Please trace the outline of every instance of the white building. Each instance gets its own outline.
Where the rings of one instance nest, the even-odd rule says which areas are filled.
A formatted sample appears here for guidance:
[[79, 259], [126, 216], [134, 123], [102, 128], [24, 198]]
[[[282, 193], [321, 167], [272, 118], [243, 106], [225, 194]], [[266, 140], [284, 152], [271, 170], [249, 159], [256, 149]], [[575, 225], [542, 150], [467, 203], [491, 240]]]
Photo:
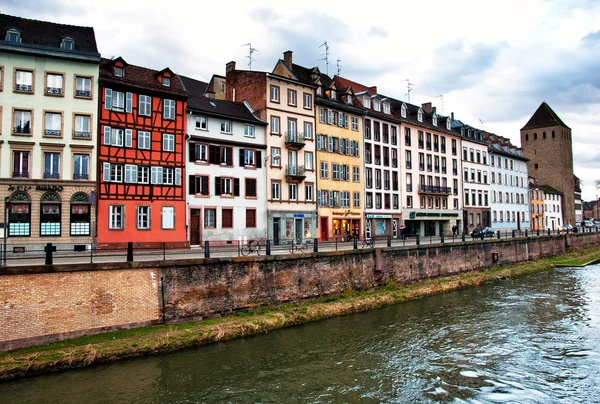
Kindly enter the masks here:
[[485, 134], [489, 144], [489, 159], [492, 223], [491, 227], [495, 230], [507, 231], [516, 230], [523, 231], [530, 228], [529, 194], [528, 189], [529, 184], [527, 163], [528, 159], [524, 157], [521, 150], [510, 143], [508, 139], [491, 134]]
[[180, 76], [190, 97], [187, 104], [188, 162], [186, 168], [188, 176], [188, 226], [190, 245], [197, 245], [205, 241], [217, 244], [235, 244], [239, 241], [245, 242], [249, 239], [266, 238], [266, 173], [265, 164], [266, 156], [265, 132], [266, 122], [255, 117], [252, 110], [244, 103], [213, 99], [204, 96], [207, 83]]
[[544, 224], [545, 228], [554, 231], [559, 229], [564, 223], [563, 213], [561, 209], [562, 203], [562, 193], [559, 191], [548, 185], [543, 185], [538, 188], [543, 191], [544, 211]]
[[96, 186], [96, 118], [98, 110], [98, 93], [97, 89], [100, 55], [97, 50], [93, 28], [66, 25], [27, 19], [0, 14], [0, 132], [2, 136], [0, 143], [0, 198], [4, 198], [8, 212], [8, 234], [10, 247], [27, 245], [31, 248], [48, 243], [69, 243], [82, 250], [93, 241], [95, 216], [92, 208]]

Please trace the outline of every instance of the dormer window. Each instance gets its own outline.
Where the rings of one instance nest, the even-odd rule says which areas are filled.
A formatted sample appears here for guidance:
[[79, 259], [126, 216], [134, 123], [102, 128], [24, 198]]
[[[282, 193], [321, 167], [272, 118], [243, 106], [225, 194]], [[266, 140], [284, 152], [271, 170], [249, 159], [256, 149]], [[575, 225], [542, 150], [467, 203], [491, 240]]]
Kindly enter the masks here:
[[64, 37], [61, 42], [61, 48], [65, 50], [74, 50], [75, 44], [74, 40], [72, 38], [68, 37]]
[[122, 77], [124, 76], [124, 72], [123, 67], [115, 66], [114, 69], [114, 75], [117, 77]]
[[349, 95], [348, 97], [347, 95], [347, 104], [349, 105], [353, 105], [353, 97]]
[[446, 128], [449, 130], [451, 130], [451, 119], [449, 118], [447, 118], [446, 123]]
[[423, 110], [420, 108], [419, 108], [417, 116], [417, 118], [419, 122], [423, 122]]
[[375, 111], [379, 111], [381, 110], [380, 101], [378, 100], [374, 100], [373, 103], [373, 107]]
[[331, 93], [331, 98], [332, 100], [336, 100], [337, 95], [336, 94], [336, 90], [333, 90], [332, 88]]
[[390, 114], [390, 104], [388, 103], [383, 103], [383, 112], [386, 114]]
[[322, 96], [322, 88], [320, 85], [317, 89], [317, 95]]
[[403, 103], [401, 107], [401, 116], [404, 118], [406, 118], [407, 114], [407, 109], [406, 104]]
[[163, 76], [162, 83], [162, 85], [166, 87], [170, 87], [171, 83], [171, 78], [166, 76]]
[[434, 126], [437, 126], [438, 122], [437, 123], [438, 119], [438, 118], [436, 113], [434, 113], [432, 117], [432, 122]]
[[10, 29], [6, 31], [5, 41], [15, 43], [20, 43], [21, 41], [21, 36], [19, 31], [15, 29]]
[[370, 108], [371, 106], [371, 104], [369, 96], [366, 95], [362, 97], [362, 102], [364, 107], [366, 108]]

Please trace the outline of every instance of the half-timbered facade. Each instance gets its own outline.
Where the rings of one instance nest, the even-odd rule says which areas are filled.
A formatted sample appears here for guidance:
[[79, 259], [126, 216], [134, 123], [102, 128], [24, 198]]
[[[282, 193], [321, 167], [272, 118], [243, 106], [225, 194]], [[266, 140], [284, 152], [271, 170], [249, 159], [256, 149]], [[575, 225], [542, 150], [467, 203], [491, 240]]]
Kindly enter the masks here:
[[150, 245], [156, 242], [165, 243], [167, 247], [187, 246], [186, 218], [185, 167], [186, 94], [178, 77], [168, 68], [158, 71], [128, 64], [121, 57], [113, 60], [102, 59], [100, 65], [100, 85], [101, 101], [99, 105], [98, 186], [98, 244], [102, 247], [119, 247], [130, 241]]
[[182, 81], [190, 98], [187, 104], [188, 159], [186, 170], [188, 178], [187, 191], [189, 240], [191, 245], [198, 245], [204, 241], [209, 241], [211, 245], [220, 244], [244, 243], [253, 239], [262, 239], [266, 237], [266, 176], [265, 159], [266, 155], [265, 132], [266, 122], [257, 119], [245, 103], [228, 101], [217, 98], [209, 98], [204, 95], [208, 84], [190, 78], [181, 76]]
[[47, 243], [63, 243], [60, 249], [86, 250], [93, 242], [95, 167], [97, 133], [94, 126], [98, 102], [97, 87], [100, 56], [97, 49], [93, 28], [67, 25], [27, 19], [0, 14], [0, 196], [4, 201], [6, 220], [4, 225], [10, 250], [38, 249]]

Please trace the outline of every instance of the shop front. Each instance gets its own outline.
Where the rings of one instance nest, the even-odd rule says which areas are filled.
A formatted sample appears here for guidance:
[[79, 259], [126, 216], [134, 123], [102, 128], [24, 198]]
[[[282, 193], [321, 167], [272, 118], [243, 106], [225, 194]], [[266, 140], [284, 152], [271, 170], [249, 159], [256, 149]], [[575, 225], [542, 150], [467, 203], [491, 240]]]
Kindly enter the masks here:
[[393, 238], [399, 238], [401, 234], [402, 215], [382, 214], [372, 214], [366, 213], [365, 228], [364, 238], [383, 238], [389, 236]]
[[407, 213], [409, 219], [405, 221], [404, 225], [403, 234], [410, 236], [418, 234], [422, 236], [438, 236], [442, 233], [446, 235], [452, 235], [452, 228], [455, 224], [460, 231], [461, 227], [461, 218], [458, 212], [433, 212], [411, 211]]
[[319, 225], [318, 236], [320, 241], [335, 240], [349, 240], [354, 237], [360, 237], [362, 225], [362, 212], [357, 210], [356, 211], [348, 209], [348, 210], [323, 209], [319, 211]]
[[286, 211], [268, 211], [268, 238], [271, 239], [274, 245], [287, 244], [294, 242], [309, 241], [316, 236], [316, 215], [314, 211], [308, 212]]

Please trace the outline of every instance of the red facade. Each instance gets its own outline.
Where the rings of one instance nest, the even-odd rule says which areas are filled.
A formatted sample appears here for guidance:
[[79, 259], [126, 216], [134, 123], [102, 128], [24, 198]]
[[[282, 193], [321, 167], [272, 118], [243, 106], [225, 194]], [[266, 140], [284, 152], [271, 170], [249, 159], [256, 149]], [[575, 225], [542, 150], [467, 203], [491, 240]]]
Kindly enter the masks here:
[[129, 241], [155, 247], [165, 243], [169, 247], [188, 247], [186, 231], [185, 161], [186, 105], [187, 96], [177, 76], [168, 69], [157, 71], [127, 64], [122, 58], [113, 60], [102, 59], [100, 66], [100, 92], [99, 115], [97, 233], [99, 247], [123, 247]]

